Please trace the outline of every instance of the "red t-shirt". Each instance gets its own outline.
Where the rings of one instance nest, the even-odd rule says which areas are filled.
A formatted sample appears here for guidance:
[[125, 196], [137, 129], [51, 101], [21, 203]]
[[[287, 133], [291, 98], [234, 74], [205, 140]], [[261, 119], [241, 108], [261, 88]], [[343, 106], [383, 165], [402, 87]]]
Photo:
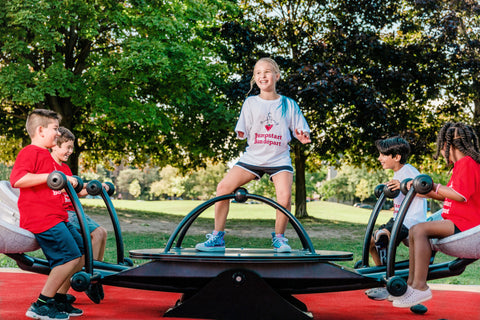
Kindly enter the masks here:
[[[41, 233], [64, 221], [68, 221], [68, 215], [63, 206], [64, 199], [61, 191], [56, 191], [49, 188], [47, 182], [33, 187], [25, 188], [20, 188], [20, 195], [18, 201], [18, 206], [20, 214], [20, 227], [28, 230], [34, 233]], [[14, 186], [16, 182], [28, 173], [36, 174], [49, 173], [55, 170], [55, 161], [51, 156], [49, 150], [33, 145], [28, 145], [19, 152], [10, 176], [11, 185]]]
[[450, 180], [447, 186], [450, 187], [466, 199], [466, 201], [460, 202], [445, 198], [443, 209], [442, 218], [451, 220], [461, 231], [465, 231], [478, 225], [480, 225], [480, 165], [469, 156], [467, 156], [455, 162]]
[[[69, 196], [66, 192], [62, 192], [62, 193], [64, 197], [64, 201], [63, 205], [65, 210], [70, 211], [75, 211], [74, 207], [71, 200]], [[59, 164], [55, 162], [55, 166], [56, 170], [61, 171], [66, 175], [69, 176], [73, 176], [73, 175], [70, 168], [69, 167], [66, 163]]]

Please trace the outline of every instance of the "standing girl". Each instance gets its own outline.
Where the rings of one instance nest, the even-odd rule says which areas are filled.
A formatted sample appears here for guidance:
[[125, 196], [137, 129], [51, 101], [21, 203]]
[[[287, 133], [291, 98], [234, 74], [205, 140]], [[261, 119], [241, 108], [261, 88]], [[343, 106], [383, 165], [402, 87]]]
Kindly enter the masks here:
[[470, 229], [480, 224], [480, 150], [478, 137], [471, 127], [462, 123], [448, 123], [443, 126], [437, 137], [437, 150], [435, 158], [441, 153], [444, 157], [448, 165], [453, 164], [452, 175], [448, 184], [444, 186], [438, 183], [433, 185], [433, 190], [425, 196], [444, 201], [442, 216], [444, 220], [426, 222], [417, 224], [411, 227], [409, 233], [409, 276], [407, 281], [408, 287], [405, 294], [393, 299], [393, 307], [410, 307], [430, 299], [432, 295], [431, 291], [427, 284], [429, 264], [432, 253], [430, 238], [443, 238]]
[[[244, 103], [235, 130], [239, 139], [247, 139], [248, 145], [244, 153], [236, 164], [217, 186], [216, 195], [220, 196], [232, 193], [239, 187], [255, 179], [259, 179], [265, 174], [269, 175], [275, 186], [277, 202], [290, 211], [291, 207], [291, 191], [293, 180], [293, 168], [291, 163], [289, 142], [291, 141], [291, 133], [303, 144], [310, 143], [310, 129], [296, 102], [289, 98], [279, 95], [276, 91], [276, 84], [280, 77], [280, 71], [276, 62], [269, 58], [262, 58], [255, 64], [251, 87], [254, 83], [260, 88], [260, 94], [248, 97]], [[229, 208], [229, 201], [225, 200], [215, 203], [215, 224], [213, 234], [207, 234], [208, 241], [196, 245], [196, 249], [200, 251], [225, 251], [224, 231]], [[291, 249], [284, 235], [289, 219], [281, 212], [277, 210], [276, 215], [275, 232], [272, 233], [272, 245], [277, 252], [290, 252]]]

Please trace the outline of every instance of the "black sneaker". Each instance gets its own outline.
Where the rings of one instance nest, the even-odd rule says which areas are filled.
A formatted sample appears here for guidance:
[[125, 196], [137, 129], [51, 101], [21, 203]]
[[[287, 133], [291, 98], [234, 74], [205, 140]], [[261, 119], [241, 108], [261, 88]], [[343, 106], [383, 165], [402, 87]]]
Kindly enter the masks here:
[[72, 304], [76, 301], [76, 297], [70, 294], [66, 294], [67, 302], [71, 304]]
[[89, 288], [85, 291], [86, 295], [90, 298], [90, 300], [97, 304], [99, 304], [104, 298], [104, 293], [102, 284], [98, 283], [93, 283], [95, 284], [90, 284]]
[[79, 316], [83, 315], [83, 311], [80, 309], [73, 307], [72, 304], [71, 304], [67, 302], [60, 302], [56, 301], [56, 305], [58, 310], [66, 313], [70, 316]]
[[62, 320], [69, 319], [69, 314], [58, 310], [55, 300], [52, 298], [47, 300], [46, 304], [40, 306], [35, 301], [27, 311], [26, 314], [27, 317], [35, 319], [48, 320]]

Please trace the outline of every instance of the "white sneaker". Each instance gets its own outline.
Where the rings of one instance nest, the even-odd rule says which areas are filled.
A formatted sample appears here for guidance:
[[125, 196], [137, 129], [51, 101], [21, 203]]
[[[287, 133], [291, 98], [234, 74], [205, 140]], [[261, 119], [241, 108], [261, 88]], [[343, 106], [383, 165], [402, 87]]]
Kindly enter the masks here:
[[429, 287], [426, 291], [411, 288], [410, 292], [407, 288], [407, 292], [402, 296], [398, 298], [393, 301], [393, 306], [395, 307], [404, 308], [408, 308], [421, 303], [428, 300], [432, 298], [432, 293]]

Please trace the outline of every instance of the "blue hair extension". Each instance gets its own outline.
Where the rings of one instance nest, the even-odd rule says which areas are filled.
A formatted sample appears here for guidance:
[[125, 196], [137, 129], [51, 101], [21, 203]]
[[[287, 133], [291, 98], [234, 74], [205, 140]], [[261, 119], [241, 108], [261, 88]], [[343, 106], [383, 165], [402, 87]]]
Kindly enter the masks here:
[[284, 117], [285, 117], [287, 112], [288, 108], [287, 100], [288, 98], [282, 95], [281, 98], [281, 104], [278, 106], [282, 108], [282, 112], [281, 116]]

